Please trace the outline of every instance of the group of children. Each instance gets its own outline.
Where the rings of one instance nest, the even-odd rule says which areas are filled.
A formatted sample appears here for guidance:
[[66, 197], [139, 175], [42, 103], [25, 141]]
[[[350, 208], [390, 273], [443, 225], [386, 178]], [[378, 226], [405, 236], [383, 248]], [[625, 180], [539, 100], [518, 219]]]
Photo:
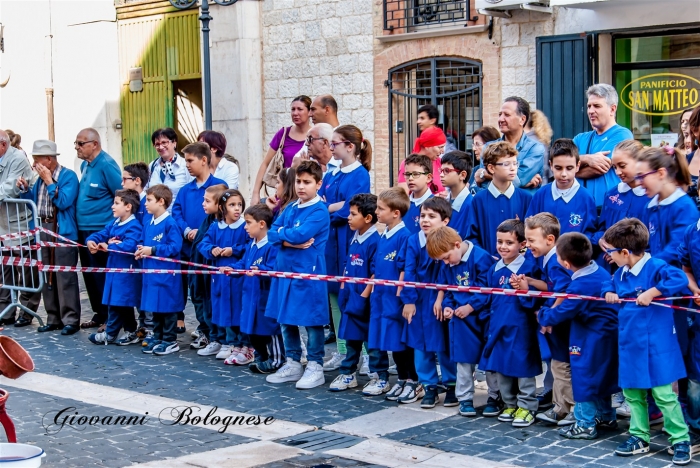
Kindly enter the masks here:
[[[336, 127], [330, 147], [340, 165], [324, 175], [318, 163], [309, 160], [281, 173], [276, 197], [246, 209], [243, 196], [198, 168], [210, 155], [202, 144], [189, 145], [183, 151], [194, 182], [177, 196], [180, 208], [167, 213], [173, 197], [163, 184], [146, 190], [144, 215], [138, 185], [118, 192], [113, 207], [115, 221], [88, 241], [89, 249], [110, 251], [110, 266], [174, 269], [180, 266], [154, 257], [179, 259], [185, 241], [190, 243], [186, 258], [209, 265], [219, 274], [190, 276], [190, 297], [201, 304], [199, 333], [192, 345], [203, 356], [215, 355], [227, 364], [246, 365], [272, 383], [294, 382], [300, 390], [324, 385], [324, 327], [329, 321], [329, 309], [338, 309], [336, 332], [344, 347], [330, 391], [342, 391], [358, 386], [357, 371], [365, 353], [371, 377], [361, 393], [407, 404], [420, 400], [422, 408], [434, 408], [444, 392], [443, 406], [459, 406], [460, 415], [474, 416], [475, 371], [485, 371], [489, 399], [481, 414], [524, 428], [538, 420], [559, 426], [563, 438], [596, 439], [598, 431], [618, 428], [611, 398], [621, 388], [631, 412], [630, 437], [615, 452], [625, 457], [649, 451], [649, 404], [655, 403], [663, 414], [674, 464], [687, 464], [692, 456], [688, 426], [700, 426], [700, 322], [685, 310], [668, 308], [656, 298], [700, 294], [695, 268], [700, 264], [700, 226], [698, 211], [683, 190], [691, 182], [684, 156], [671, 148], [645, 148], [632, 140], [619, 143], [611, 158], [621, 183], [607, 193], [601, 209], [575, 176], [580, 165], [578, 149], [568, 138], [554, 141], [548, 158], [555, 180], [532, 195], [513, 185], [518, 169], [517, 150], [505, 141], [486, 146], [482, 162], [492, 178], [488, 188], [472, 196], [467, 183], [472, 169], [468, 155], [457, 151], [442, 156], [441, 182], [447, 193], [432, 194], [432, 161], [416, 153], [407, 158], [404, 172], [410, 194], [395, 186], [376, 195], [368, 194], [371, 146], [354, 125]], [[143, 340], [143, 352], [161, 355], [179, 351], [175, 331], [176, 313], [184, 309], [182, 282], [173, 274], [109, 274], [103, 299], [110, 309], [106, 332], [89, 337], [94, 343], [139, 343], [133, 308], [138, 306], [142, 319], [153, 313], [154, 331]], [[354, 283], [337, 283], [254, 275], [261, 270], [561, 293], [603, 300], [585, 300], [532, 295], [489, 294]], [[543, 360], [552, 376], [552, 407], [544, 412], [537, 394], [536, 376], [543, 374]], [[399, 379], [389, 384], [390, 352]], [[126, 168], [124, 180], [142, 181]], [[195, 217], [195, 199], [203, 208]], [[306, 328], [306, 347], [299, 328]]]

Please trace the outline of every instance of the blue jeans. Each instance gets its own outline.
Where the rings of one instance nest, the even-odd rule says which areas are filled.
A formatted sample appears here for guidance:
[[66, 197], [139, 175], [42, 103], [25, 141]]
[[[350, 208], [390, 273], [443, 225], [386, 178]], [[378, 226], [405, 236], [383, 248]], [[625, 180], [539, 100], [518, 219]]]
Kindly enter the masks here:
[[[323, 358], [325, 353], [324, 346], [325, 339], [323, 326], [307, 326], [306, 329], [308, 337], [307, 350], [307, 358], [309, 362], [313, 361], [323, 366]], [[295, 361], [300, 362], [302, 353], [301, 344], [301, 336], [298, 326], [281, 324], [281, 327], [284, 345], [287, 357]]]
[[[363, 342], [358, 340], [346, 340], [346, 356], [341, 365], [339, 372], [342, 375], [350, 375], [357, 371], [358, 365], [361, 357]], [[388, 381], [389, 376], [388, 371], [389, 363], [388, 354], [377, 349], [368, 349], [369, 363], [370, 371], [378, 373], [380, 379]]]
[[695, 431], [700, 431], [700, 381], [688, 379], [687, 400], [687, 406], [686, 421], [691, 428]]
[[456, 365], [450, 358], [448, 352], [442, 352], [438, 353], [415, 350], [414, 355], [416, 371], [418, 375], [420, 383], [427, 386], [434, 386], [438, 384], [439, 378], [437, 368], [436, 356], [438, 357], [442, 376], [442, 383], [445, 385], [456, 385]]
[[225, 343], [221, 344], [227, 344], [238, 348], [245, 347], [251, 347], [250, 341], [247, 335], [241, 332], [239, 326], [234, 326], [230, 327], [225, 327]]
[[209, 298], [204, 297], [198, 293], [199, 294], [193, 294], [198, 289], [193, 285], [196, 280], [196, 275], [188, 275], [188, 282], [190, 293], [190, 299], [194, 307], [196, 319], [199, 323], [197, 330], [201, 332], [206, 336], [209, 337], [210, 333], [210, 328], [206, 318], [206, 308], [208, 302], [209, 311], [209, 315], [211, 318], [211, 302]]
[[134, 307], [108, 306], [108, 316], [105, 330], [108, 335], [116, 338], [123, 327], [126, 332], [132, 332], [136, 331], [136, 322], [134, 312]]
[[576, 419], [576, 423], [579, 427], [586, 428], [596, 427], [596, 418], [606, 421], [616, 420], [616, 412], [612, 407], [611, 397], [591, 401], [585, 402], [576, 402], [574, 409], [574, 415]]

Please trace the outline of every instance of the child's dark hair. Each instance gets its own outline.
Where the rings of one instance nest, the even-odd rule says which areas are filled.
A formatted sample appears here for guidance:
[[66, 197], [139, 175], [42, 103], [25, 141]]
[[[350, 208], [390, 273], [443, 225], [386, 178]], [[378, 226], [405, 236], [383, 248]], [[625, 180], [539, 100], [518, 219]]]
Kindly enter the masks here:
[[182, 149], [182, 154], [189, 154], [194, 156], [198, 159], [202, 159], [206, 158], [207, 162], [210, 162], [212, 154], [209, 145], [205, 142], [196, 142], [189, 144]]
[[524, 232], [524, 223], [518, 219], [509, 219], [502, 222], [497, 228], [497, 232], [504, 233], [511, 233], [516, 235], [518, 242], [522, 242], [526, 240]]
[[420, 166], [427, 174], [432, 175], [433, 173], [433, 164], [429, 157], [413, 153], [408, 156], [405, 161], [404, 168], [411, 164]]
[[267, 229], [271, 227], [273, 220], [273, 214], [269, 207], [263, 203], [251, 206], [244, 211], [244, 216], [250, 216], [257, 222], [263, 221], [266, 225]]
[[124, 171], [130, 174], [134, 179], [138, 178], [141, 182], [140, 184], [142, 188], [147, 184], [150, 178], [150, 173], [149, 168], [147, 164], [143, 162], [135, 162], [137, 163], [130, 164], [124, 167]]
[[124, 205], [131, 205], [131, 215], [139, 211], [140, 203], [140, 198], [139, 193], [132, 189], [123, 189], [115, 191], [115, 198], [119, 197]]
[[452, 215], [452, 208], [449, 202], [445, 198], [439, 197], [431, 197], [424, 201], [421, 207], [421, 212], [425, 209], [429, 209], [439, 214], [442, 220], [451, 219]]
[[377, 223], [376, 209], [377, 205], [377, 196], [369, 193], [361, 193], [353, 196], [349, 202], [349, 206], [354, 206], [363, 217], [370, 215], [372, 220], [371, 224]]
[[163, 184], [157, 184], [147, 189], [146, 194], [154, 197], [156, 201], [163, 200], [164, 202], [164, 206], [166, 209], [171, 205], [173, 199], [173, 195], [171, 189], [167, 186]]
[[391, 211], [398, 210], [400, 213], [401, 217], [404, 217], [410, 208], [410, 200], [404, 189], [400, 187], [392, 187], [381, 192], [378, 197], [378, 201], [382, 201]]
[[245, 211], [246, 205], [245, 200], [242, 194], [238, 190], [234, 189], [228, 189], [221, 193], [218, 203], [217, 219], [224, 220], [226, 215], [226, 205], [227, 201], [234, 197], [240, 197], [242, 204], [242, 211]]
[[580, 162], [579, 150], [572, 140], [567, 138], [561, 138], [554, 141], [549, 151], [549, 162], [551, 163], [555, 157], [560, 156], [567, 156], [574, 157], [577, 164]]
[[650, 147], [642, 150], [637, 157], [637, 162], [646, 162], [651, 170], [656, 171], [663, 168], [667, 171], [669, 178], [674, 180], [678, 186], [689, 186], [691, 183], [691, 176], [686, 158], [679, 149], [668, 147]]
[[560, 224], [557, 218], [549, 212], [542, 212], [529, 217], [525, 218], [525, 228], [530, 230], [541, 229], [544, 237], [551, 235], [553, 235], [555, 240], [559, 238], [560, 232]]
[[297, 178], [300, 174], [307, 174], [312, 176], [316, 182], [320, 182], [323, 178], [323, 172], [321, 167], [317, 161], [311, 160], [305, 160], [300, 163], [296, 168], [296, 174]]
[[500, 141], [491, 144], [484, 148], [482, 155], [483, 166], [488, 169], [488, 165], [495, 165], [501, 158], [517, 157], [518, 152], [514, 146], [508, 142], [504, 141]]
[[590, 264], [593, 256], [593, 250], [592, 245], [588, 237], [581, 233], [575, 232], [570, 232], [562, 235], [557, 241], [556, 246], [557, 255], [560, 260], [568, 262], [577, 269], [585, 267]]
[[465, 183], [469, 181], [473, 169], [471, 157], [467, 153], [456, 150], [445, 153], [441, 159], [441, 165], [449, 164], [460, 173], [465, 172], [466, 176], [463, 178]]
[[612, 225], [604, 234], [603, 239], [606, 243], [617, 249], [624, 249], [635, 255], [642, 255], [645, 251], [649, 242], [649, 233], [647, 228], [642, 222], [635, 218], [626, 218]]

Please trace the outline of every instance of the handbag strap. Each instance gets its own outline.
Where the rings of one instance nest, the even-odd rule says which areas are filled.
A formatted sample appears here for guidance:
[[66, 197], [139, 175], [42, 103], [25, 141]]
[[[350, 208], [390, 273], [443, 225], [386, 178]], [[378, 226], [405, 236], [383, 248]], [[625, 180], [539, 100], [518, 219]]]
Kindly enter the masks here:
[[283, 151], [285, 140], [286, 142], [287, 128], [285, 127], [283, 127], [283, 136], [281, 140], [280, 144], [277, 151], [278, 153], [282, 154], [282, 149]]

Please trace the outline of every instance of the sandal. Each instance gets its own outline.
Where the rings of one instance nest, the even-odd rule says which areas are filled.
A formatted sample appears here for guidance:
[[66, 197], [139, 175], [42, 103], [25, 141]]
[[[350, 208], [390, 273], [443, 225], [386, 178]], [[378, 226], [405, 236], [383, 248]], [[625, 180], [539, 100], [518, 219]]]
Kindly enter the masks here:
[[101, 324], [93, 320], [89, 320], [91, 321], [81, 323], [80, 328], [85, 329], [101, 327]]

